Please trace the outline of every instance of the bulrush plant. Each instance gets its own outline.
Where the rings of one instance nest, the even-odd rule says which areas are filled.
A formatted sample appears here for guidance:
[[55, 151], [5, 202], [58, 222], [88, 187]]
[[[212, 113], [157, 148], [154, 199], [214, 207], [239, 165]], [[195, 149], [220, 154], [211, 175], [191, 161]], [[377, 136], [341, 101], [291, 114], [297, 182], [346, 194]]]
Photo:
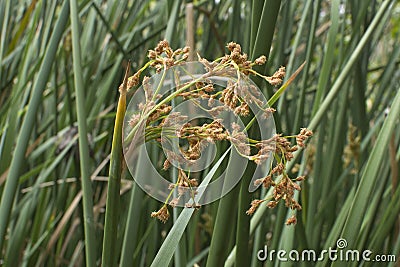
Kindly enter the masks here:
[[[299, 183], [304, 180], [304, 176], [290, 178], [286, 168], [287, 163], [293, 158], [293, 152], [297, 150], [299, 146], [304, 148], [306, 140], [312, 136], [312, 131], [303, 128], [298, 135], [286, 136], [275, 134], [266, 140], [257, 140], [247, 136], [247, 130], [254, 125], [255, 112], [263, 118], [269, 118], [275, 110], [270, 107], [278, 98], [299, 72], [301, 67], [288, 80], [267, 102], [261, 100], [261, 93], [253, 83], [243, 86], [243, 81], [249, 80], [251, 76], [258, 76], [264, 79], [274, 87], [282, 84], [285, 74], [285, 68], [281, 67], [271, 76], [265, 76], [252, 69], [257, 65], [264, 65], [267, 59], [263, 55], [252, 61], [248, 60], [247, 54], [243, 53], [240, 45], [232, 42], [226, 45], [229, 53], [213, 61], [209, 61], [198, 54], [198, 60], [206, 71], [201, 77], [194, 76], [190, 81], [175, 81], [175, 89], [168, 94], [161, 95], [160, 91], [163, 75], [167, 70], [186, 63], [189, 52], [189, 47], [173, 50], [164, 39], [153, 50], [149, 50], [148, 55], [149, 61], [133, 75], [128, 78], [126, 84], [126, 91], [130, 91], [140, 85], [139, 90], [144, 90], [144, 100], [138, 104], [138, 110], [130, 115], [128, 122], [130, 131], [124, 138], [123, 142], [126, 147], [135, 140], [134, 136], [140, 128], [144, 128], [144, 143], [152, 140], [165, 149], [166, 159], [156, 168], [167, 170], [172, 167], [177, 168], [177, 179], [168, 186], [169, 193], [160, 209], [151, 213], [151, 217], [155, 217], [164, 223], [170, 218], [169, 207], [176, 207], [185, 193], [190, 192], [192, 202], [187, 202], [182, 205], [188, 208], [199, 208], [200, 204], [195, 201], [196, 189], [200, 182], [186, 169], [179, 165], [185, 163], [189, 165], [199, 159], [207, 146], [220, 142], [229, 142], [239, 155], [250, 161], [254, 161], [257, 165], [269, 164], [269, 171], [265, 177], [254, 181], [254, 186], [274, 187], [271, 197], [261, 200], [253, 200], [247, 214], [252, 215], [261, 203], [266, 202], [267, 207], [274, 208], [279, 201], [283, 200], [288, 208], [295, 210], [300, 210], [301, 206], [294, 198], [294, 190], [301, 191]], [[174, 111], [174, 104], [188, 101], [210, 114], [210, 119], [206, 121], [199, 119], [189, 120], [187, 115], [180, 112]], [[248, 124], [244, 127], [238, 122], [232, 122], [227, 125], [220, 114], [225, 112], [229, 112], [238, 118], [247, 118]], [[233, 75], [235, 80], [229, 80], [225, 86], [217, 86], [211, 81], [211, 77]], [[148, 67], [161, 75], [160, 84], [154, 85], [150, 77], [142, 75]], [[177, 151], [168, 147], [169, 138], [174, 138], [186, 144]], [[291, 224], [296, 222], [295, 216], [288, 219], [287, 224]], [[257, 111], [252, 109], [250, 105], [257, 106]], [[208, 105], [201, 105], [200, 101], [204, 101]], [[221, 105], [214, 105], [217, 101]]]

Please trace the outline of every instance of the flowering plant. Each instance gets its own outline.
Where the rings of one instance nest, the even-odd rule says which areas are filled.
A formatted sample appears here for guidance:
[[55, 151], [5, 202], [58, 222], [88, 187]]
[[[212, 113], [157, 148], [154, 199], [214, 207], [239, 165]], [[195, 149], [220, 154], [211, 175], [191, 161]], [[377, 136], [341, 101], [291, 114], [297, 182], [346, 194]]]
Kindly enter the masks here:
[[[254, 186], [274, 187], [270, 197], [260, 200], [253, 200], [247, 214], [251, 215], [261, 203], [267, 201], [267, 207], [274, 208], [280, 200], [284, 200], [287, 207], [294, 210], [300, 210], [302, 206], [294, 199], [294, 191], [302, 189], [297, 182], [304, 180], [303, 176], [291, 179], [286, 170], [286, 164], [293, 158], [293, 154], [312, 135], [311, 131], [303, 128], [298, 135], [284, 136], [275, 133], [272, 114], [276, 110], [270, 107], [297, 74], [300, 69], [280, 88], [268, 102], [256, 85], [250, 80], [250, 76], [259, 76], [275, 87], [282, 84], [285, 74], [285, 68], [281, 67], [271, 76], [264, 76], [253, 69], [254, 66], [265, 64], [266, 56], [261, 56], [251, 62], [242, 50], [240, 45], [232, 42], [226, 45], [230, 53], [213, 61], [198, 56], [198, 63], [187, 63], [189, 48], [173, 50], [166, 41], [161, 41], [148, 55], [149, 61], [133, 75], [125, 80], [124, 85], [120, 87], [121, 94], [125, 94], [141, 83], [141, 86], [133, 98], [126, 114], [123, 143], [126, 162], [138, 184], [148, 193], [154, 196], [162, 189], [155, 184], [161, 182], [153, 177], [138, 178], [134, 166], [139, 161], [140, 155], [138, 147], [150, 141], [155, 142], [163, 148], [166, 158], [159, 169], [168, 170], [172, 165], [177, 169], [175, 180], [162, 182], [168, 191], [160, 194], [159, 200], [163, 199], [163, 207], [150, 215], [165, 223], [169, 217], [168, 206], [175, 207], [180, 205], [190, 208], [199, 208], [201, 204], [211, 202], [198, 191], [200, 182], [196, 177], [196, 172], [203, 170], [212, 163], [210, 145], [226, 142], [235, 148], [235, 152], [247, 161], [252, 161], [259, 166], [263, 166], [264, 177], [253, 180]], [[259, 128], [259, 134], [248, 137], [248, 130], [257, 124]], [[156, 74], [152, 77], [141, 77], [147, 68], [155, 69]], [[294, 216], [287, 221], [288, 225], [295, 222]], [[295, 139], [296, 144], [290, 143], [289, 138]], [[233, 184], [239, 182], [240, 176]], [[246, 121], [244, 125], [242, 118]]]

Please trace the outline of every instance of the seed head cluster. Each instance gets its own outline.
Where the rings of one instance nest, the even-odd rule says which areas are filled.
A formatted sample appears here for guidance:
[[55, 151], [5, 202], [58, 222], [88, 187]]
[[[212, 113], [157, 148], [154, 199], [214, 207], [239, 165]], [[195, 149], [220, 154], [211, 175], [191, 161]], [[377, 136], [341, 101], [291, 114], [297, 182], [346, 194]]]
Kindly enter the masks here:
[[[275, 159], [270, 161], [274, 166], [264, 178], [255, 181], [255, 185], [261, 185], [266, 188], [273, 187], [273, 194], [269, 199], [253, 200], [250, 208], [246, 213], [251, 216], [264, 201], [268, 207], [273, 208], [282, 200], [288, 208], [295, 210], [301, 210], [301, 206], [294, 198], [295, 191], [301, 191], [298, 182], [302, 181], [305, 177], [289, 178], [286, 169], [286, 165], [293, 157], [293, 152], [300, 147], [304, 147], [307, 139], [313, 135], [309, 129], [302, 129], [298, 135], [289, 137], [278, 134], [267, 140], [255, 140], [248, 137], [245, 128], [234, 122], [226, 126], [220, 115], [229, 112], [236, 116], [245, 117], [251, 115], [254, 111], [250, 106], [255, 106], [259, 108], [264, 119], [271, 117], [275, 109], [269, 107], [261, 99], [260, 91], [249, 80], [250, 75], [259, 76], [275, 87], [281, 84], [285, 75], [285, 68], [281, 67], [271, 76], [264, 76], [253, 69], [254, 66], [266, 64], [267, 58], [262, 55], [253, 61], [249, 60], [247, 54], [243, 53], [240, 45], [230, 41], [227, 45], [229, 53], [211, 62], [199, 56], [199, 60], [207, 71], [201, 78], [183, 82], [176, 81], [176, 86], [168, 96], [160, 96], [156, 89], [158, 85], [149, 77], [143, 76], [142, 86], [145, 94], [145, 99], [143, 103], [138, 104], [138, 111], [131, 115], [129, 123], [133, 130], [138, 125], [145, 125], [145, 141], [153, 140], [163, 145], [167, 157], [160, 168], [167, 173], [171, 166], [177, 166], [178, 174], [176, 182], [169, 184], [170, 193], [162, 207], [157, 211], [151, 212], [151, 217], [155, 217], [165, 224], [169, 217], [168, 205], [173, 208], [183, 201], [185, 193], [190, 193], [191, 201], [183, 204], [188, 208], [200, 208], [195, 199], [199, 182], [190, 173], [179, 167], [182, 164], [193, 164], [200, 158], [203, 151], [209, 144], [219, 142], [229, 142], [234, 146], [240, 155], [257, 164], [263, 164], [268, 159]], [[128, 90], [140, 84], [141, 75], [145, 69], [149, 68], [158, 73], [165, 71], [186, 61], [189, 53], [189, 47], [173, 50], [167, 41], [163, 40], [153, 49], [148, 52], [148, 62], [128, 79], [127, 86]], [[189, 100], [213, 118], [207, 121], [197, 120], [188, 121], [188, 116], [173, 110], [172, 100]], [[210, 79], [215, 76], [236, 77], [236, 79], [227, 81], [226, 86], [215, 85]], [[180, 145], [177, 151], [168, 146], [174, 138], [186, 145]], [[288, 219], [287, 223], [291, 224], [296, 222], [296, 217]], [[296, 138], [296, 145], [292, 145], [290, 138]]]
[[[268, 208], [274, 208], [281, 200], [284, 201], [286, 207], [291, 208], [289, 209], [300, 211], [302, 208], [294, 196], [296, 191], [300, 191], [302, 187], [297, 183], [304, 180], [306, 176], [299, 176], [293, 179], [290, 178], [286, 169], [286, 163], [292, 159], [294, 151], [298, 150], [298, 146], [303, 147], [305, 146], [304, 142], [314, 134], [310, 129], [303, 128], [298, 135], [292, 136], [296, 139], [297, 145], [292, 145], [288, 139], [289, 137], [284, 137], [280, 135], [276, 135], [271, 140], [267, 140], [260, 143], [259, 144], [264, 147], [260, 150], [267, 150], [268, 144], [273, 140], [275, 141], [274, 154], [278, 160], [276, 165], [271, 169], [267, 176], [263, 178], [255, 180], [254, 185], [257, 186], [261, 185], [265, 188], [273, 187], [272, 194], [269, 198], [260, 200], [253, 200], [249, 209], [246, 213], [251, 216], [254, 213], [261, 203], [265, 201]], [[294, 224], [297, 222], [295, 214], [293, 214], [286, 222], [287, 225]], [[259, 161], [264, 160], [264, 157], [258, 156]], [[270, 146], [268, 150], [269, 152], [274, 147]], [[266, 154], [264, 153], [259, 153], [260, 154]]]
[[189, 54], [189, 48], [187, 45], [186, 47], [177, 49], [174, 51], [166, 40], [164, 40], [159, 42], [157, 46], [153, 50], [149, 50], [148, 55], [149, 60], [150, 58], [150, 66], [156, 69], [157, 72], [160, 72], [164, 67], [169, 68], [174, 66], [184, 61], [188, 58]]

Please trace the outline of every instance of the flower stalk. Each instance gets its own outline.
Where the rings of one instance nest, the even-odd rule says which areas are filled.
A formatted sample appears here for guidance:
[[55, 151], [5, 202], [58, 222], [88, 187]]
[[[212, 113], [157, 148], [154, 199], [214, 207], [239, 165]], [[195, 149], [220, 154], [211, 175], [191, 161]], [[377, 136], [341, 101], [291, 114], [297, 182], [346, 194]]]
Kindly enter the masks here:
[[102, 266], [116, 266], [117, 264], [118, 255], [116, 243], [118, 231], [119, 215], [120, 191], [121, 177], [123, 173], [124, 165], [122, 142], [122, 135], [123, 121], [126, 109], [126, 99], [128, 79], [130, 68], [130, 62], [126, 70], [124, 80], [122, 84], [119, 88], [119, 92], [120, 94], [118, 103], [112, 144], [112, 148], [110, 162], [109, 176], [106, 208], [104, 233], [102, 259]]

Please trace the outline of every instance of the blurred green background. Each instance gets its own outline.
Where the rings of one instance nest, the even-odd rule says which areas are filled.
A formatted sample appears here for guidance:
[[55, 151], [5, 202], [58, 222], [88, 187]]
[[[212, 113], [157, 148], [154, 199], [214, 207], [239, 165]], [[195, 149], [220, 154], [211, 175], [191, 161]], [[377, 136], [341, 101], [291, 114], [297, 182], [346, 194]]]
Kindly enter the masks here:
[[[277, 260], [262, 262], [257, 259], [257, 252], [267, 244], [269, 250], [314, 249], [318, 251], [335, 247], [339, 237], [347, 240], [349, 249], [370, 249], [375, 254], [400, 256], [400, 190], [399, 181], [400, 53], [400, 2], [392, 0], [303, 0], [253, 0], [155, 1], [151, 0], [91, 1], [47, 1], [1, 0], [0, 5], [0, 248], [0, 266], [101, 266], [109, 163], [119, 86], [129, 59], [135, 71], [146, 62], [147, 50], [153, 48], [161, 39], [167, 39], [174, 49], [187, 45], [210, 61], [227, 53], [225, 44], [234, 40], [253, 59], [263, 54], [268, 58], [267, 65], [256, 70], [270, 76], [279, 66], [286, 66], [287, 78], [306, 60], [305, 68], [274, 106], [277, 131], [289, 135], [296, 134], [302, 126], [311, 128], [315, 133], [306, 152], [297, 154], [291, 170], [307, 177], [297, 198], [303, 207], [296, 226], [284, 226], [290, 213], [283, 204], [271, 210], [263, 206], [251, 217], [244, 214], [252, 199], [264, 197], [267, 191], [251, 193], [240, 191], [240, 185], [221, 200], [201, 208], [192, 215], [175, 208], [172, 218], [164, 225], [149, 216], [151, 212], [159, 209], [161, 204], [144, 194], [127, 174], [122, 179], [119, 212], [119, 222], [111, 265], [136, 266], [377, 266], [378, 262], [352, 261], [285, 262]], [[275, 89], [256, 79], [268, 99]], [[399, 261], [382, 263], [382, 266], [399, 266]]]

